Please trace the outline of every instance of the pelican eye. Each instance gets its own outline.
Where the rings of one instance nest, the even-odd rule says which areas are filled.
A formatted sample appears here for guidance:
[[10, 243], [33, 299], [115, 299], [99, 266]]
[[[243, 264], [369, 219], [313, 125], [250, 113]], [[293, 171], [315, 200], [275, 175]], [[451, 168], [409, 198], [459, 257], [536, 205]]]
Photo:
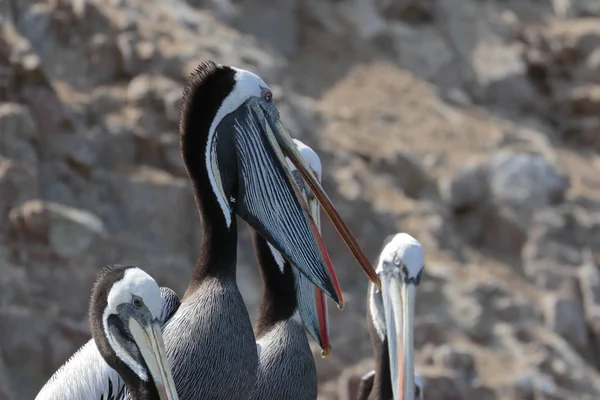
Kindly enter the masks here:
[[143, 300], [139, 297], [134, 295], [132, 298], [132, 302], [135, 307], [138, 308], [140, 308], [145, 305], [144, 304]]
[[273, 95], [271, 91], [269, 90], [264, 90], [262, 95], [264, 99], [268, 102], [271, 102], [273, 98]]

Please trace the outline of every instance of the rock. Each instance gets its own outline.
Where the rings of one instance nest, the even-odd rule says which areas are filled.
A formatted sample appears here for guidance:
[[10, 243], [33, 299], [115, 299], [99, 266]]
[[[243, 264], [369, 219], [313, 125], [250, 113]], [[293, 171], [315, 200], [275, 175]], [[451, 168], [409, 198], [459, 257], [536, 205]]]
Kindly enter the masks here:
[[0, 399], [5, 400], [13, 400], [13, 392], [10, 386], [7, 372], [7, 368], [3, 360], [2, 354], [0, 352]]
[[62, 134], [56, 133], [49, 142], [49, 149], [48, 153], [55, 158], [65, 160], [72, 166], [84, 173], [89, 173], [97, 163], [99, 158], [98, 146], [91, 135], [73, 134]]
[[26, 268], [21, 265], [16, 265], [12, 259], [12, 249], [2, 246], [0, 249], [0, 261], [1, 265], [0, 270], [0, 288], [1, 292], [0, 299], [0, 308], [4, 309], [5, 307], [14, 306], [30, 306], [33, 304], [32, 287], [31, 282], [28, 278]]
[[176, 134], [163, 134], [160, 138], [162, 158], [165, 168], [176, 176], [187, 177], [187, 171], [185, 165], [181, 156], [179, 139]]
[[542, 287], [551, 288], [556, 288], [570, 272], [565, 266], [579, 267], [583, 262], [580, 250], [585, 244], [586, 233], [582, 230], [573, 212], [567, 206], [557, 208], [547, 208], [536, 213], [523, 250], [522, 255], [525, 272]]
[[583, 80], [591, 82], [596, 84], [600, 83], [600, 47], [589, 54], [586, 61], [584, 71], [584, 79]]
[[491, 316], [487, 314], [483, 308], [478, 302], [466, 297], [458, 297], [453, 300], [453, 307], [451, 311], [456, 322], [462, 331], [475, 341], [479, 343], [484, 343], [491, 338], [493, 327], [496, 322]]
[[579, 280], [585, 318], [590, 333], [590, 337], [594, 361], [597, 368], [600, 364], [599, 358], [600, 354], [600, 272], [598, 267], [588, 252], [585, 263], [580, 267], [579, 274]]
[[[15, 381], [17, 371], [22, 371], [21, 379], [25, 379], [29, 382], [37, 380], [48, 373], [44, 369], [46, 342], [47, 335], [54, 327], [53, 316], [35, 312], [29, 309], [12, 307], [3, 309], [0, 315], [0, 334], [3, 339], [3, 350], [5, 362], [12, 367], [8, 371], [9, 379]], [[25, 384], [26, 388], [19, 388], [17, 395], [28, 394], [27, 398], [34, 398], [36, 394], [35, 388]]]
[[587, 320], [589, 321], [592, 326], [597, 325], [597, 328], [600, 329], [600, 270], [588, 253], [588, 255], [584, 263], [580, 268], [579, 273], [579, 278], [583, 303]]
[[516, 215], [516, 220], [525, 232], [526, 231], [535, 211], [540, 208], [561, 202], [570, 186], [568, 177], [540, 155], [528, 154], [517, 154], [505, 151], [499, 151], [493, 155], [490, 161], [490, 189], [495, 201], [502, 206], [508, 207]]
[[581, 148], [584, 148], [600, 150], [600, 118], [596, 117], [582, 117], [570, 120], [566, 120], [562, 125], [562, 137], [565, 141], [565, 142]]
[[[157, 108], [163, 107], [164, 99], [165, 95], [169, 93], [177, 93], [181, 98], [183, 89], [180, 84], [166, 77], [146, 74], [141, 74], [132, 79], [129, 84], [127, 90], [127, 98], [130, 103], [139, 106], [149, 106]], [[178, 119], [174, 122], [179, 122]]]
[[54, 203], [37, 200], [31, 200], [11, 210], [9, 217], [12, 225], [19, 230], [47, 241], [57, 256], [67, 258], [80, 255], [89, 249], [95, 241], [107, 235], [103, 222], [96, 216], [84, 210], [80, 210]]
[[183, 102], [183, 98], [180, 90], [172, 90], [167, 92], [164, 96], [164, 104], [165, 115], [167, 120], [175, 124], [178, 124], [180, 120], [180, 112], [181, 106]]
[[117, 45], [123, 64], [126, 73], [127, 73], [131, 76], [135, 76], [143, 72], [151, 63], [156, 56], [156, 48], [154, 44], [141, 38], [136, 32], [123, 32], [117, 38]]
[[570, 92], [564, 106], [565, 110], [564, 112], [575, 116], [596, 116], [600, 110], [600, 85], [587, 85], [573, 88]]
[[[190, 223], [190, 215], [197, 215], [193, 206], [193, 196], [186, 180], [174, 177], [163, 171], [146, 166], [141, 166], [113, 178], [113, 184], [118, 197], [119, 208], [122, 213], [122, 217], [120, 229], [125, 227], [130, 231], [143, 235], [145, 243], [156, 251], [160, 250], [182, 254], [192, 254], [189, 244], [194, 225]], [[154, 199], [150, 203], [148, 199]]]
[[536, 388], [533, 381], [532, 377], [528, 375], [524, 375], [517, 378], [514, 383], [514, 396], [519, 399], [528, 400], [535, 400], [535, 390]]
[[[299, 33], [297, 18], [297, 12], [298, 4], [297, 0], [286, 0], [282, 1], [268, 0], [258, 0], [257, 2], [253, 2], [244, 7], [244, 4], [238, 9], [240, 18], [236, 19], [236, 27], [251, 34], [261, 42], [271, 47], [278, 52], [284, 55], [290, 55], [296, 50], [298, 41]], [[272, 32], [277, 32], [276, 36]]]
[[101, 128], [104, 135], [100, 136], [99, 145], [100, 149], [99, 154], [100, 165], [109, 168], [116, 168], [124, 166], [129, 166], [135, 163], [137, 154], [136, 141], [133, 133], [134, 127], [131, 121], [119, 115], [108, 115], [103, 120]]
[[214, 13], [216, 17], [225, 22], [233, 22], [240, 14], [245, 15], [238, 7], [229, 0], [189, 0], [186, 2], [193, 6], [197, 7], [208, 8]]
[[127, 98], [130, 103], [141, 105], [147, 104], [151, 104], [153, 99], [152, 76], [145, 74], [140, 74], [132, 79], [129, 84], [127, 88]]
[[348, 24], [349, 23], [360, 38], [364, 40], [369, 40], [374, 38], [378, 35], [385, 31], [386, 25], [385, 21], [373, 0], [365, 0], [361, 1], [350, 1], [342, 2], [339, 6], [339, 11]]
[[510, 323], [517, 323], [517, 321], [538, 321], [542, 319], [539, 311], [535, 305], [531, 303], [522, 303], [512, 298], [506, 298], [496, 299], [493, 305], [496, 315], [503, 320]]
[[[169, 125], [162, 116], [162, 115], [146, 107], [129, 107], [124, 110], [130, 126], [133, 126], [133, 132], [141, 141], [148, 140], [155, 142], [157, 137], [163, 132], [169, 129]], [[144, 155], [143, 148], [141, 152], [138, 148], [138, 155]]]
[[437, 349], [435, 358], [437, 358], [436, 363], [446, 368], [457, 372], [467, 380], [469, 381], [476, 377], [475, 364], [473, 356], [469, 353], [467, 351], [454, 349], [445, 343]]
[[422, 348], [429, 344], [440, 345], [444, 343], [446, 339], [445, 331], [444, 331], [443, 327], [438, 324], [433, 320], [426, 320], [420, 319], [415, 322], [414, 334], [415, 340], [415, 348]]
[[435, 7], [434, 1], [428, 0], [423, 1], [411, 0], [403, 0], [399, 1], [385, 1], [383, 6], [381, 8], [383, 16], [384, 15], [389, 19], [398, 19], [419, 22], [431, 21], [434, 17]]
[[452, 64], [454, 59], [454, 55], [448, 44], [437, 29], [430, 26], [420, 27], [417, 29], [412, 29], [404, 24], [392, 24], [388, 33], [392, 39], [395, 51], [397, 55], [399, 66], [412, 72], [416, 75], [428, 80], [432, 80], [445, 86], [458, 86], [459, 77]]
[[490, 8], [476, 2], [465, 3], [459, 0], [452, 0], [441, 3], [437, 11], [446, 16], [442, 29], [442, 36], [455, 47], [455, 57], [461, 61], [462, 67], [458, 73], [468, 81], [475, 95], [482, 100], [501, 106], [505, 109], [520, 111], [527, 109], [536, 103], [536, 95], [535, 90], [527, 78], [527, 67], [521, 56], [522, 46], [509, 35], [500, 35], [503, 29], [510, 31], [511, 22], [495, 17]]
[[[59, 80], [79, 90], [88, 90], [97, 85], [103, 84], [118, 77], [120, 72], [119, 56], [112, 36], [105, 33], [111, 29], [105, 13], [101, 10], [99, 5], [91, 2], [83, 2], [83, 12], [79, 15], [68, 3], [56, 2], [48, 4], [42, 4], [38, 3], [24, 10], [18, 21], [18, 29], [31, 43], [37, 54], [41, 56], [41, 73], [52, 80]], [[70, 36], [60, 32], [71, 32]]]
[[494, 400], [498, 398], [493, 390], [487, 387], [481, 385], [477, 385], [466, 389], [463, 399], [468, 400]]
[[429, 183], [429, 177], [424, 167], [419, 159], [410, 153], [399, 152], [392, 158], [379, 158], [374, 161], [373, 166], [378, 171], [385, 172], [392, 175], [394, 180], [403, 190], [406, 195], [416, 199], [420, 197], [423, 191]]
[[488, 177], [488, 170], [487, 165], [480, 163], [473, 163], [459, 167], [451, 178], [442, 182], [441, 192], [445, 200], [453, 210], [459, 211], [460, 210], [480, 207], [482, 203], [486, 202], [489, 196]]
[[[564, 6], [564, 11], [559, 14], [564, 17], [583, 17], [600, 16], [600, 4], [593, 0], [571, 0], [565, 3], [569, 4], [565, 8]], [[555, 0], [554, 3], [559, 3]]]
[[464, 398], [457, 381], [451, 377], [442, 375], [433, 377], [429, 376], [425, 377], [424, 382], [424, 391], [426, 399], [462, 399]]
[[[109, 83], [118, 78], [121, 73], [121, 65], [119, 52], [113, 38], [106, 34], [102, 33], [97, 33], [92, 36], [90, 41], [86, 50], [86, 57], [89, 63], [90, 70], [87, 75], [89, 81], [88, 86], [93, 87]], [[89, 14], [86, 18], [90, 18]]]
[[546, 324], [554, 331], [564, 338], [575, 347], [582, 351], [588, 350], [589, 343], [587, 328], [581, 305], [578, 299], [570, 297], [563, 297], [560, 295], [548, 295], [545, 312], [546, 316]]
[[357, 397], [359, 387], [362, 377], [356, 375], [352, 369], [344, 370], [338, 380], [338, 395], [339, 399], [356, 399]]
[[29, 110], [24, 106], [14, 103], [5, 103], [0, 105], [0, 155], [5, 157], [12, 158], [25, 164], [33, 166], [37, 165], [38, 159], [38, 155], [36, 149], [36, 143], [38, 136], [36, 125]]
[[88, 104], [88, 118], [90, 118], [92, 123], [101, 123], [104, 117], [116, 111], [120, 111], [125, 105], [127, 99], [125, 97], [122, 88], [118, 88], [107, 86], [101, 86], [96, 88], [92, 91], [90, 101]]
[[0, 226], [6, 226], [8, 216], [10, 209], [28, 200], [38, 197], [38, 184], [36, 172], [33, 168], [25, 166], [0, 157], [0, 193], [3, 193], [0, 197]]

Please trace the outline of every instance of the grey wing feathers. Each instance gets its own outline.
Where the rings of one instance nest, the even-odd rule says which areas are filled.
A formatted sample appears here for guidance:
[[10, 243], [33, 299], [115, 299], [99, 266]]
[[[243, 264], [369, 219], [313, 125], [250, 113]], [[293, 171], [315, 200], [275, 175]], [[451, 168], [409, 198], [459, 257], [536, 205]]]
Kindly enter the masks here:
[[100, 354], [92, 338], [83, 346], [64, 364], [57, 371], [48, 381], [37, 395], [36, 400], [94, 399], [116, 399], [116, 395], [121, 392], [124, 385], [117, 372], [108, 366]]
[[164, 325], [178, 309], [180, 305], [180, 300], [175, 292], [171, 289], [167, 287], [160, 287], [163, 304], [161, 318], [162, 324]]

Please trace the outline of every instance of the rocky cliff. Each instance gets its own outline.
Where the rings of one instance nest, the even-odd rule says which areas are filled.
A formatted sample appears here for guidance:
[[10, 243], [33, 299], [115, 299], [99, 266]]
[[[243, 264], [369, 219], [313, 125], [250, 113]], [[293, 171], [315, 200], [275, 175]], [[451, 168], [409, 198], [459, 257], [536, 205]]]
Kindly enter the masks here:
[[[374, 259], [387, 234], [408, 231], [426, 246], [427, 266], [418, 295], [416, 327], [417, 371], [425, 380], [426, 399], [595, 399], [600, 397], [600, 42], [600, 3], [596, 0], [189, 0], [4, 0], [0, 10], [0, 400], [32, 399], [51, 374], [88, 338], [87, 307], [91, 285], [102, 264], [132, 262], [148, 271], [161, 283], [182, 294], [198, 253], [199, 223], [178, 146], [177, 125], [182, 86], [189, 71], [205, 58], [255, 71], [272, 86], [285, 123], [294, 135], [319, 151], [324, 164], [324, 186], [369, 256]], [[325, 237], [348, 302], [343, 313], [330, 309], [333, 355], [321, 360], [315, 347], [320, 377], [320, 398], [347, 400], [357, 376], [373, 367], [365, 319], [366, 279], [332, 227], [323, 219]], [[247, 233], [243, 229], [238, 260], [239, 284], [252, 315], [256, 314], [262, 291]]]

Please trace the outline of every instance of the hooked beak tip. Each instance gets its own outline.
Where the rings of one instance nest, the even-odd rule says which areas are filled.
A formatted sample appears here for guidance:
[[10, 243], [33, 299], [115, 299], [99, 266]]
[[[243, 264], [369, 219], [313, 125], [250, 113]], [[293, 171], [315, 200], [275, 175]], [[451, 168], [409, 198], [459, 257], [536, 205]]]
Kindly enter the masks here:
[[382, 289], [382, 284], [381, 280], [377, 274], [377, 278], [372, 282], [376, 285], [376, 293], [380, 293]]
[[331, 347], [330, 347], [326, 349], [323, 349], [321, 352], [322, 359], [323, 358], [327, 358], [331, 353]]

